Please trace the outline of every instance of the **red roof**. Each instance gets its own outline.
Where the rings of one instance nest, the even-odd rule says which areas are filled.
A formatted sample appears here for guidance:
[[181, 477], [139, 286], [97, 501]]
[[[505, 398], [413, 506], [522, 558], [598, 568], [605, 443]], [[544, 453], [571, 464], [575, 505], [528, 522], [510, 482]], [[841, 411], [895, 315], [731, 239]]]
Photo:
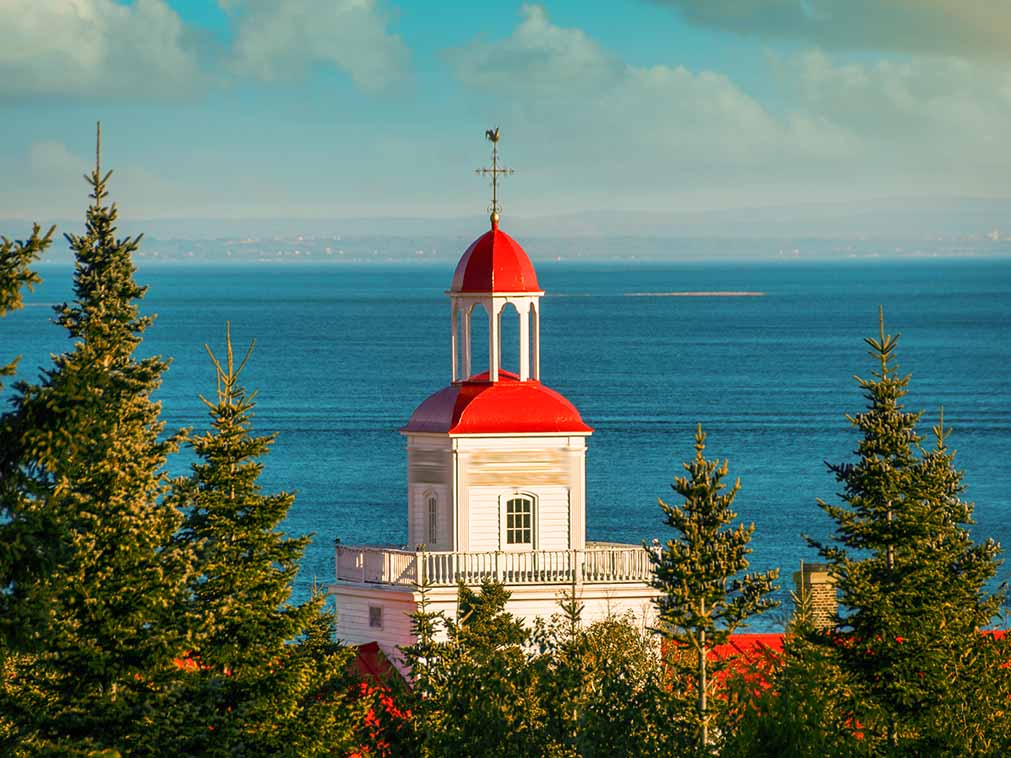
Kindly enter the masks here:
[[518, 243], [494, 224], [491, 230], [480, 237], [469, 246], [461, 258], [456, 268], [450, 290], [451, 292], [472, 293], [509, 292], [540, 292], [535, 270], [528, 256]]
[[517, 376], [511, 372], [499, 371], [499, 382], [489, 383], [487, 373], [478, 375], [465, 382], [449, 386], [433, 394], [419, 405], [402, 431], [462, 434], [562, 433], [584, 434], [593, 432], [592, 428], [585, 424], [575, 406], [562, 395], [537, 381], [519, 381]]
[[734, 657], [740, 655], [750, 659], [768, 652], [778, 653], [783, 651], [784, 635], [780, 633], [754, 634], [732, 634], [727, 643], [711, 648], [710, 657], [720, 659]]
[[400, 676], [399, 672], [389, 661], [379, 647], [378, 643], [374, 641], [357, 646], [355, 658], [351, 662], [352, 669], [363, 679], [367, 679], [380, 684], [384, 683], [392, 676]]

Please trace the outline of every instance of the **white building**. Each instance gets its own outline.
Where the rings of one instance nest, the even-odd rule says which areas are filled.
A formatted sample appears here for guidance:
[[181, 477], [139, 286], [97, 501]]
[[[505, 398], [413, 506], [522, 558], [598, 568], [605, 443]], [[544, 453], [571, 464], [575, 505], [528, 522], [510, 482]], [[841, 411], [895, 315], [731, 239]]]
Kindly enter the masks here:
[[[330, 588], [338, 609], [337, 638], [355, 645], [375, 641], [396, 660], [396, 648], [413, 643], [409, 617], [419, 600], [418, 584], [428, 582], [430, 609], [455, 617], [458, 581], [476, 588], [484, 578], [497, 579], [512, 593], [507, 610], [528, 621], [558, 613], [560, 593], [574, 589], [584, 607], [584, 623], [631, 610], [643, 623], [652, 618], [651, 564], [642, 546], [585, 541], [585, 441], [593, 432], [570, 401], [539, 381], [541, 292], [532, 263], [518, 243], [498, 227], [498, 213], [492, 213], [492, 229], [474, 241], [459, 260], [448, 294], [451, 304], [451, 383], [421, 402], [402, 431], [408, 443], [408, 547], [336, 545], [336, 581]], [[502, 370], [502, 322], [518, 318], [518, 344], [505, 347], [518, 352], [518, 374]], [[477, 340], [487, 341], [488, 365], [472, 366]], [[477, 308], [484, 310], [487, 334], [472, 331], [472, 318]]]

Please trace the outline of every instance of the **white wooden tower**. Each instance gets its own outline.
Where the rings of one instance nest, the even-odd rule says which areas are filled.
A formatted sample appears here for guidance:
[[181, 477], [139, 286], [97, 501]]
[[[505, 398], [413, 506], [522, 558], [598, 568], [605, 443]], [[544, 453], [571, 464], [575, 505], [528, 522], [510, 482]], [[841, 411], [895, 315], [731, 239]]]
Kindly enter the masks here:
[[[460, 258], [449, 289], [451, 359], [450, 384], [421, 402], [402, 431], [408, 443], [408, 545], [399, 548], [337, 545], [337, 580], [330, 588], [338, 607], [338, 638], [351, 643], [377, 642], [395, 659], [397, 647], [412, 643], [408, 615], [416, 608], [419, 582], [429, 584], [432, 607], [454, 615], [458, 581], [477, 586], [487, 577], [502, 582], [512, 594], [508, 610], [525, 619], [557, 613], [560, 594], [575, 588], [584, 606], [585, 622], [631, 610], [644, 623], [651, 615], [650, 563], [642, 546], [585, 542], [585, 442], [592, 432], [572, 403], [540, 381], [540, 339], [541, 291], [533, 265], [522, 247], [499, 227], [497, 176], [510, 171], [498, 167], [497, 130], [486, 133], [493, 143], [493, 168], [480, 170], [492, 177], [491, 229], [472, 243]], [[503, 319], [516, 319], [516, 344], [503, 345]], [[518, 372], [502, 369], [503, 351], [516, 351]], [[476, 346], [486, 346], [486, 365], [475, 365]], [[486, 333], [475, 327], [478, 310]]]

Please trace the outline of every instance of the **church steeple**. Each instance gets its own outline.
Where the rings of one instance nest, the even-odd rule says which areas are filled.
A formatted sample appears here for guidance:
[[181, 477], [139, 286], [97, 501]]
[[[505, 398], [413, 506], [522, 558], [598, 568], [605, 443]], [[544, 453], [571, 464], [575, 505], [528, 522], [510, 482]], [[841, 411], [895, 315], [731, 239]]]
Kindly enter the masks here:
[[[518, 365], [518, 381], [539, 381], [539, 300], [542, 295], [532, 263], [520, 245], [499, 228], [500, 212], [497, 190], [500, 177], [513, 173], [512, 169], [498, 166], [499, 128], [486, 130], [486, 138], [492, 142], [492, 164], [490, 168], [477, 169], [475, 173], [491, 176], [492, 198], [489, 208], [492, 228], [470, 245], [459, 262], [448, 294], [451, 300], [452, 327], [451, 331], [452, 383], [472, 381], [499, 382], [502, 362], [502, 318], [510, 305], [515, 309], [519, 324]], [[482, 368], [472, 366], [472, 340], [484, 335], [472, 335], [472, 314], [475, 307], [483, 307], [488, 317], [488, 367], [485, 375]]]

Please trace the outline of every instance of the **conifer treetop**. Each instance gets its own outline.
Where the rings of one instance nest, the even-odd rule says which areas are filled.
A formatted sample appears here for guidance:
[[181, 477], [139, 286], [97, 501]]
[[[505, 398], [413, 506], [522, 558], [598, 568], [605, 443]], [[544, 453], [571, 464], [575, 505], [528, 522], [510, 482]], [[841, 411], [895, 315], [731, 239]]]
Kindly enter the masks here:
[[239, 377], [252, 355], [256, 342], [255, 336], [251, 341], [242, 360], [237, 368], [235, 367], [233, 347], [231, 337], [230, 321], [226, 321], [226, 362], [224, 367], [206, 342], [204, 348], [214, 366], [216, 374], [216, 402], [209, 401], [203, 394], [197, 395], [201, 400], [212, 412], [220, 406], [229, 407], [233, 406], [240, 397], [251, 403], [255, 400], [256, 391], [247, 394], [240, 388]]
[[885, 333], [883, 309], [879, 309], [879, 336], [865, 340], [878, 367], [871, 379], [855, 378], [865, 393], [867, 408], [847, 418], [859, 433], [854, 461], [827, 465], [842, 488], [838, 503], [817, 502], [836, 524], [833, 541], [808, 540], [828, 562], [837, 583], [842, 609], [835, 622], [847, 642], [829, 649], [854, 692], [856, 705], [850, 716], [864, 724], [869, 747], [875, 744], [894, 749], [905, 743], [910, 754], [933, 752], [926, 739], [926, 723], [955, 696], [952, 683], [960, 676], [972, 676], [973, 647], [981, 629], [995, 614], [1001, 597], [986, 590], [998, 566], [999, 546], [990, 539], [975, 545], [967, 528], [972, 522], [972, 505], [960, 499], [965, 486], [948, 445], [943, 407], [933, 428], [934, 446], [924, 448], [916, 427], [923, 414], [905, 410], [901, 403], [911, 377], [899, 375], [894, 361], [899, 337]]

